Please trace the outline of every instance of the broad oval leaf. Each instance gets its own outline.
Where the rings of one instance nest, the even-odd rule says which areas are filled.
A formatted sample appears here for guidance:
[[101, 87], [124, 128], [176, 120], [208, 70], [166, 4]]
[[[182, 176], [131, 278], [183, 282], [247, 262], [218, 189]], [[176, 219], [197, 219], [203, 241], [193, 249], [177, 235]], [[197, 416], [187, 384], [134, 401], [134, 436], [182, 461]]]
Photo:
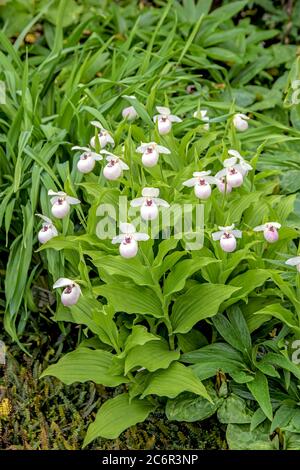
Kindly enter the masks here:
[[104, 296], [115, 309], [117, 311], [135, 314], [139, 314], [150, 315], [159, 318], [163, 316], [162, 306], [160, 301], [154, 292], [149, 288], [136, 286], [130, 283], [123, 283], [111, 283], [108, 285], [98, 286], [93, 289], [95, 294]]
[[199, 321], [213, 316], [217, 314], [220, 306], [225, 300], [230, 298], [234, 292], [238, 291], [240, 287], [235, 287], [219, 284], [207, 284], [197, 285], [188, 290], [185, 294], [181, 296], [175, 301], [171, 318], [174, 330], [177, 333], [187, 333]]
[[137, 346], [131, 349], [126, 357], [125, 362], [125, 372], [126, 376], [129, 371], [138, 366], [142, 367], [146, 369], [151, 372], [155, 371], [159, 369], [166, 369], [170, 364], [172, 362], [179, 359], [180, 355], [179, 351], [171, 351], [167, 342], [162, 340], [158, 341], [152, 341], [145, 343], [147, 344]]
[[81, 347], [74, 351], [65, 355], [55, 364], [50, 366], [42, 373], [41, 378], [47, 376], [54, 376], [66, 384], [69, 385], [75, 382], [81, 382], [92, 381], [97, 384], [101, 384], [108, 387], [114, 387], [127, 382], [126, 378], [122, 376], [112, 375], [110, 368], [111, 368], [113, 355], [107, 351], [101, 350], [93, 350]]
[[89, 426], [84, 442], [83, 447], [85, 447], [97, 437], [103, 437], [107, 439], [115, 439], [125, 430], [131, 426], [144, 421], [155, 408], [149, 401], [145, 400], [133, 399], [129, 402], [129, 395], [124, 393], [106, 401], [101, 407], [97, 413], [95, 421]]
[[189, 368], [178, 362], [171, 364], [169, 368], [165, 370], [160, 370], [153, 373], [148, 379], [146, 388], [143, 393], [142, 398], [152, 394], [160, 396], [165, 396], [170, 398], [174, 398], [181, 393], [185, 391], [189, 391], [198, 395], [204, 396], [207, 400], [212, 401], [205, 387], [200, 380], [196, 377], [191, 368]]

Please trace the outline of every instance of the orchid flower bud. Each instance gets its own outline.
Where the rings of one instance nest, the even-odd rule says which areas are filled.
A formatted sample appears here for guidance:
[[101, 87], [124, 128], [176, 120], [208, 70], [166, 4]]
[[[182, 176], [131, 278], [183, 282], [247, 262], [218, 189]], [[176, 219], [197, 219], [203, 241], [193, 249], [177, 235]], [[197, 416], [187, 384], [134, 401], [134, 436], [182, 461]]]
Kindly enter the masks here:
[[113, 238], [112, 241], [113, 244], [120, 243], [119, 250], [121, 256], [125, 258], [131, 258], [135, 257], [138, 251], [138, 241], [145, 241], [150, 238], [148, 234], [139, 232], [136, 232], [134, 225], [127, 223], [121, 223], [120, 228], [121, 234]]
[[270, 243], [275, 243], [279, 238], [278, 230], [281, 228], [281, 224], [277, 222], [268, 222], [268, 223], [258, 226], [253, 229], [256, 232], [263, 231], [265, 240]]
[[51, 211], [53, 216], [59, 219], [61, 219], [65, 217], [69, 213], [70, 209], [70, 205], [73, 205], [81, 203], [78, 199], [67, 195], [66, 193], [61, 191], [57, 192], [52, 191], [54, 190], [49, 190], [47, 195], [53, 196], [50, 201], [51, 201], [52, 206]]
[[128, 106], [130, 107], [125, 107], [122, 111], [122, 115], [123, 119], [127, 119], [128, 121], [132, 121], [136, 119], [138, 116], [138, 114], [133, 106]]
[[241, 238], [242, 236], [242, 232], [238, 230], [234, 230], [235, 225], [233, 223], [231, 226], [219, 227], [219, 231], [212, 233], [212, 237], [214, 241], [219, 240], [220, 240], [220, 245], [223, 251], [226, 252], [233, 252], [236, 248], [237, 245], [236, 238]]
[[[91, 124], [95, 127], [100, 129], [100, 131], [98, 135], [100, 146], [103, 150], [107, 145], [108, 144], [112, 144], [110, 145], [114, 146], [114, 140], [108, 131], [104, 129], [100, 122], [96, 121], [92, 121]], [[93, 136], [90, 141], [90, 146], [94, 148], [95, 148], [95, 137]]]
[[63, 305], [66, 306], [70, 306], [75, 305], [78, 301], [80, 297], [81, 293], [81, 289], [77, 283], [67, 278], [59, 278], [55, 283], [53, 286], [54, 289], [62, 287], [65, 287], [61, 295], [61, 300]]
[[41, 214], [35, 214], [43, 220], [42, 228], [38, 233], [38, 239], [41, 244], [44, 244], [51, 239], [59, 235], [56, 228], [51, 220], [47, 217]]
[[194, 172], [192, 178], [182, 183], [185, 186], [190, 187], [194, 186], [194, 192], [197, 198], [204, 200], [208, 199], [211, 194], [211, 184], [217, 184], [217, 181], [215, 177], [209, 176], [211, 173], [211, 171], [203, 171], [201, 172]]
[[292, 266], [296, 266], [297, 271], [300, 272], [300, 256], [296, 256], [296, 257], [291, 258], [286, 261], [285, 263], [288, 265]]
[[210, 126], [209, 122], [209, 118], [207, 115], [207, 110], [201, 110], [194, 112], [193, 117], [205, 122], [207, 123], [203, 125], [203, 127], [205, 130], [209, 130]]
[[142, 162], [145, 167], [153, 167], [157, 164], [159, 157], [160, 153], [163, 154], [171, 154], [170, 150], [154, 142], [149, 142], [151, 143], [143, 143], [138, 147], [136, 151], [139, 153], [142, 153]]
[[172, 126], [172, 122], [182, 122], [182, 119], [174, 115], [172, 115], [170, 109], [166, 107], [162, 107], [158, 106], [156, 108], [159, 114], [153, 117], [153, 121], [158, 123], [158, 131], [160, 135], [164, 135], [168, 134], [171, 130]]
[[228, 159], [232, 162], [234, 157], [238, 163], [235, 163], [235, 168], [244, 176], [242, 177], [247, 176], [248, 172], [252, 170], [253, 169], [251, 165], [242, 157], [238, 151], [231, 149], [229, 151], [228, 149], [228, 154], [232, 156], [233, 157], [232, 159]]
[[77, 164], [77, 167], [80, 172], [85, 174], [90, 172], [94, 169], [96, 160], [97, 161], [99, 161], [103, 159], [101, 155], [91, 151], [89, 147], [72, 146], [72, 150], [83, 150], [83, 153], [81, 153], [80, 158]]
[[144, 188], [142, 191], [142, 195], [143, 197], [135, 199], [131, 201], [131, 207], [141, 207], [140, 212], [142, 219], [147, 221], [156, 219], [158, 216], [158, 206], [169, 207], [169, 204], [164, 200], [157, 197], [159, 194], [159, 189], [155, 188]]
[[243, 132], [247, 130], [248, 128], [248, 122], [249, 118], [248, 116], [244, 114], [238, 113], [239, 114], [235, 114], [233, 118], [233, 124], [236, 129], [241, 132]]
[[119, 157], [107, 151], [103, 150], [100, 152], [107, 155], [106, 160], [108, 162], [106, 166], [105, 166], [103, 170], [103, 174], [105, 178], [112, 181], [117, 179], [122, 176], [123, 170], [129, 170], [129, 168], [127, 164]]

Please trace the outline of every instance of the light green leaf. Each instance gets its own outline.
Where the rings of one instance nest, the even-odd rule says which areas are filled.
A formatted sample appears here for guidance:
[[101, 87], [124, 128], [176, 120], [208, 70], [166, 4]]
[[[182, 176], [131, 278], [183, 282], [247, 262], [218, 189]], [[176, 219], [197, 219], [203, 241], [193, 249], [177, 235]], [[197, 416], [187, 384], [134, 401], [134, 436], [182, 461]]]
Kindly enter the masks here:
[[129, 395], [124, 393], [106, 401], [101, 407], [97, 413], [95, 421], [89, 426], [84, 442], [83, 447], [85, 447], [97, 437], [102, 437], [108, 439], [115, 439], [125, 430], [131, 426], [144, 421], [155, 408], [151, 403], [146, 400], [132, 399], [134, 400], [129, 401]]
[[126, 383], [127, 379], [121, 376], [114, 376], [110, 371], [113, 355], [107, 351], [101, 350], [93, 350], [81, 347], [74, 351], [65, 355], [55, 364], [49, 366], [42, 374], [40, 378], [51, 375], [56, 377], [66, 384], [69, 385], [75, 382], [81, 382], [92, 381], [97, 384], [101, 384], [108, 387], [114, 387], [122, 383]]
[[160, 370], [153, 373], [148, 380], [146, 388], [143, 393], [142, 398], [151, 394], [173, 398], [185, 391], [188, 391], [204, 397], [208, 400], [212, 401], [207, 392], [206, 389], [202, 383], [194, 374], [191, 368], [187, 368], [181, 363], [176, 362], [171, 364], [169, 368], [165, 370]]
[[211, 263], [218, 263], [219, 261], [213, 258], [208, 258], [204, 257], [197, 259], [186, 259], [177, 263], [166, 279], [164, 285], [164, 295], [166, 296], [170, 295], [175, 292], [179, 291], [183, 289], [185, 285], [186, 279], [191, 276], [204, 266], [205, 266]]
[[129, 371], [138, 366], [143, 367], [149, 371], [153, 372], [159, 369], [166, 369], [170, 364], [172, 362], [179, 359], [180, 355], [179, 351], [170, 351], [167, 341], [159, 340], [161, 341], [152, 341], [145, 343], [147, 344], [137, 346], [131, 349], [127, 355], [125, 361], [125, 372], [126, 376]]
[[109, 275], [118, 275], [122, 276], [127, 279], [129, 278], [133, 280], [137, 285], [144, 285], [149, 286], [153, 285], [153, 280], [149, 268], [146, 268], [137, 258], [129, 259], [125, 259], [119, 256], [100, 254], [98, 258], [93, 258], [93, 264], [99, 268], [100, 274], [102, 269], [106, 271]]
[[253, 381], [247, 383], [247, 386], [269, 420], [272, 421], [273, 417], [272, 407], [270, 399], [269, 388], [267, 379], [264, 374], [259, 371], [258, 370]]
[[174, 330], [177, 333], [186, 333], [199, 321], [213, 316], [217, 314], [220, 306], [225, 300], [230, 298], [233, 293], [239, 290], [239, 287], [234, 287], [218, 284], [207, 284], [197, 285], [188, 290], [185, 294], [181, 296], [175, 301], [171, 318]]
[[111, 283], [108, 285], [94, 287], [94, 293], [97, 295], [101, 295], [108, 299], [110, 304], [114, 306], [115, 310], [119, 312], [125, 312], [131, 314], [136, 314], [149, 315], [158, 318], [163, 316], [162, 306], [158, 298], [151, 289], [146, 287], [142, 288], [129, 283], [120, 283]]

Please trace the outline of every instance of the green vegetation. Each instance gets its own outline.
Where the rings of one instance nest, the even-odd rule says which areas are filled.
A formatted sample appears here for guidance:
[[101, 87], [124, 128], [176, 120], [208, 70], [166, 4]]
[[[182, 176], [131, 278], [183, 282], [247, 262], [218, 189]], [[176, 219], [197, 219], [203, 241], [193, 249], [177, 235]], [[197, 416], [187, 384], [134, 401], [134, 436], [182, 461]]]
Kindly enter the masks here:
[[[300, 337], [300, 262], [285, 263], [299, 255], [300, 203], [300, 154], [300, 78], [297, 40], [300, 23], [300, 2], [277, 2], [177, 0], [151, 2], [74, 0], [32, 1], [0, 0], [0, 184], [0, 319], [8, 349], [7, 369], [3, 367], [1, 414], [4, 448], [225, 448], [224, 431], [229, 449], [300, 449], [299, 367], [297, 350]], [[203, 226], [182, 227], [176, 235], [184, 206], [204, 204]], [[159, 158], [150, 166], [141, 144], [153, 142], [161, 146]], [[142, 224], [140, 214], [153, 214], [160, 203], [160, 226]], [[119, 213], [121, 195], [129, 210], [130, 202], [144, 196], [126, 216]], [[168, 107], [177, 118], [168, 133], [161, 130], [168, 122], [167, 111], [156, 107]], [[41, 214], [52, 238], [41, 245], [41, 220], [36, 214]], [[191, 246], [190, 231], [203, 235], [203, 245]], [[142, 234], [137, 244], [126, 222], [132, 222]], [[112, 238], [124, 231], [127, 246], [112, 243]], [[117, 229], [109, 238], [99, 237], [99, 232], [112, 226]], [[78, 167], [79, 148], [91, 145], [93, 153], [86, 149]], [[99, 125], [114, 139], [114, 145], [104, 142], [108, 134], [99, 133]], [[122, 111], [128, 106], [135, 119], [124, 118]], [[173, 215], [168, 223], [166, 203], [173, 205]], [[146, 188], [159, 188], [159, 194], [142, 192]], [[122, 170], [112, 152], [125, 163]], [[165, 115], [161, 121], [152, 119], [157, 113]], [[138, 253], [129, 260], [129, 249]], [[211, 175], [192, 175], [209, 170]], [[81, 171], [89, 164], [91, 172]], [[65, 217], [56, 217], [65, 209]]]

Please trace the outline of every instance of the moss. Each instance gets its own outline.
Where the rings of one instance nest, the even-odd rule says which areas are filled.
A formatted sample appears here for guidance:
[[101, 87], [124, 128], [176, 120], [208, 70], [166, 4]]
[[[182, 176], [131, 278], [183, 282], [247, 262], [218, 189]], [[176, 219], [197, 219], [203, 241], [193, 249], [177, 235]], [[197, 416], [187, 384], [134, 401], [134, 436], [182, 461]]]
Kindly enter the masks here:
[[[66, 386], [54, 378], [48, 377], [39, 381], [39, 376], [42, 370], [42, 365], [35, 354], [32, 359], [22, 355], [16, 359], [9, 355], [6, 367], [1, 366], [3, 371], [1, 383], [0, 403], [0, 449], [62, 449], [75, 450], [81, 448], [87, 427], [92, 422], [101, 403], [112, 396], [117, 391], [97, 386], [92, 383]], [[122, 433], [120, 437], [114, 440], [98, 439], [90, 445], [89, 449], [219, 449], [226, 447], [224, 433], [214, 418], [203, 422], [188, 423], [168, 422], [162, 413], [153, 413], [146, 422], [134, 426]]]

